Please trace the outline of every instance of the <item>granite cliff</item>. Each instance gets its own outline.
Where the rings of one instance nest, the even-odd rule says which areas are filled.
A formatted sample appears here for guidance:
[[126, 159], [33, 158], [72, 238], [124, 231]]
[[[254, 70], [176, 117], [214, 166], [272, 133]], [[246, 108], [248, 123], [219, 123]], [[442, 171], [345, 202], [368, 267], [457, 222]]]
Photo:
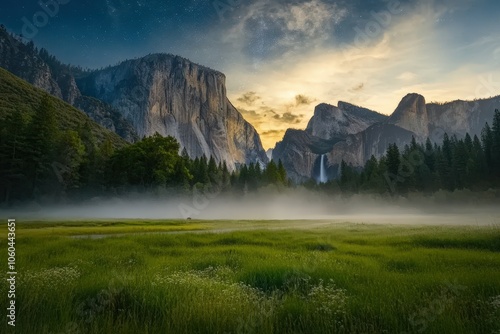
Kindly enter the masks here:
[[282, 141], [278, 143], [273, 151], [273, 159], [282, 161], [291, 179], [296, 182], [303, 182], [312, 178], [316, 179], [319, 174], [321, 155], [332, 151], [333, 147], [339, 144], [348, 137], [361, 132], [372, 125], [386, 120], [388, 117], [371, 110], [353, 105], [345, 102], [339, 102], [337, 106], [326, 104], [320, 104], [315, 108], [314, 115], [308, 124], [306, 130], [288, 130], [285, 135]]
[[17, 76], [76, 107], [84, 112], [96, 122], [131, 142], [156, 133], [174, 136], [191, 157], [212, 156], [219, 162], [225, 161], [231, 170], [242, 164], [253, 162], [267, 163], [268, 159], [256, 131], [233, 106], [226, 96], [225, 76], [221, 73], [193, 63], [181, 57], [163, 54], [151, 55], [135, 60], [124, 61], [118, 65], [101, 70], [91, 71], [63, 64], [44, 50], [38, 50], [33, 43], [23, 43], [20, 39], [8, 33], [4, 28], [0, 26], [0, 66]]
[[157, 132], [162, 135], [175, 137], [191, 157], [212, 156], [218, 161], [226, 161], [230, 170], [241, 164], [256, 162], [266, 163], [268, 159], [261, 143], [260, 138], [253, 126], [248, 123], [229, 101], [226, 94], [225, 77], [222, 73], [193, 63], [186, 59], [176, 56], [164, 54], [155, 54], [138, 59], [126, 61], [118, 65], [99, 71], [95, 71], [77, 80], [78, 85], [85, 94], [101, 100], [117, 109], [126, 120], [132, 124], [140, 137], [152, 135]]
[[[389, 117], [358, 107], [351, 107], [343, 102], [337, 107], [322, 104], [317, 107], [314, 115], [305, 131], [297, 130], [286, 133], [282, 142], [278, 143], [273, 154], [273, 159], [282, 159], [288, 172], [295, 182], [302, 182], [311, 178], [317, 179], [319, 171], [318, 165], [321, 160], [321, 155], [325, 154], [326, 168], [330, 179], [338, 175], [338, 167], [342, 160], [360, 168], [373, 155], [378, 158], [385, 154], [389, 144], [394, 143], [401, 147], [411, 142], [413, 136], [421, 143], [428, 138], [440, 144], [445, 133], [451, 136], [463, 137], [467, 133], [474, 135], [479, 135], [486, 122], [491, 122], [495, 109], [500, 109], [500, 97], [471, 101], [457, 101], [441, 104], [433, 103], [427, 104], [424, 97], [418, 94], [409, 94], [404, 97], [395, 110]], [[360, 118], [359, 111], [363, 111]], [[332, 139], [329, 143], [326, 139]]]

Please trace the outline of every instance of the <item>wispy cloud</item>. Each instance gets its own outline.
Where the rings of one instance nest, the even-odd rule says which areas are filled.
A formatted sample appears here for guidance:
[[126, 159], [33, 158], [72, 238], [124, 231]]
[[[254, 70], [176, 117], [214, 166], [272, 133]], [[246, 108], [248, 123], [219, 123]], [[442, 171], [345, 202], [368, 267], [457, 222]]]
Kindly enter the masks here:
[[305, 95], [299, 94], [295, 96], [295, 106], [308, 105], [309, 105], [316, 101], [312, 98]]
[[239, 47], [244, 54], [258, 61], [262, 61], [276, 57], [282, 57], [287, 54], [308, 49], [319, 47], [332, 38], [335, 27], [345, 18], [348, 11], [334, 3], [325, 2], [320, 0], [297, 1], [293, 3], [282, 1], [259, 0], [241, 9], [235, 24], [226, 31], [225, 42]]
[[[376, 38], [361, 45], [347, 44], [353, 50], [346, 50], [333, 41], [326, 42], [325, 31], [334, 31], [337, 23], [345, 18], [346, 12], [336, 5], [327, 5], [319, 1], [311, 1], [295, 10], [293, 5], [272, 11], [272, 4], [266, 5], [259, 0], [231, 31], [234, 39], [242, 38], [246, 41], [241, 46], [239, 65], [234, 64], [227, 66], [229, 97], [234, 100], [245, 93], [230, 84], [245, 82], [244, 89], [255, 93], [259, 98], [259, 105], [274, 111], [275, 115], [269, 118], [259, 108], [256, 113], [266, 120], [259, 129], [266, 147], [273, 147], [275, 138], [269, 136], [271, 130], [283, 132], [287, 127], [305, 128], [314, 110], [314, 102], [336, 104], [338, 100], [343, 100], [388, 114], [392, 113], [404, 95], [410, 92], [422, 93], [428, 101], [446, 101], [461, 98], [487, 97], [475, 95], [480, 75], [497, 74], [500, 81], [500, 67], [498, 62], [500, 57], [500, 46], [497, 42], [499, 34], [493, 32], [483, 39], [479, 38], [476, 45], [484, 50], [491, 50], [484, 61], [467, 59], [465, 51], [456, 51], [460, 47], [475, 48], [461, 44], [460, 38], [456, 37], [454, 44], [450, 45], [451, 36], [456, 33], [446, 22], [453, 15], [471, 5], [471, 1], [423, 0], [410, 7], [405, 7], [404, 15], [392, 17], [391, 24]], [[254, 63], [255, 54], [245, 48], [252, 37], [251, 23], [260, 18], [264, 26], [271, 21], [280, 22], [278, 33], [268, 35], [276, 37], [270, 49], [283, 51], [283, 57], [274, 57], [270, 54], [260, 54], [268, 57], [266, 61], [250, 68], [240, 64]], [[336, 13], [332, 25], [323, 27], [321, 23], [309, 23], [308, 14], [321, 9], [318, 22], [327, 20], [323, 13]], [[305, 35], [314, 36], [313, 40], [305, 39]], [[290, 52], [297, 49], [301, 52]]]
[[237, 101], [247, 105], [250, 106], [251, 106], [257, 101], [260, 99], [261, 99], [257, 94], [256, 92], [247, 92], [237, 99]]

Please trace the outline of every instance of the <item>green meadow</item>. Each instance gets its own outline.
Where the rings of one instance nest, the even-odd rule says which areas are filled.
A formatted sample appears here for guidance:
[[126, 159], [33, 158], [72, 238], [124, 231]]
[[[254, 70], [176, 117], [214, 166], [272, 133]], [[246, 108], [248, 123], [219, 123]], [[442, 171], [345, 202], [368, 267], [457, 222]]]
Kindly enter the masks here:
[[[496, 226], [452, 226], [374, 225], [336, 221], [169, 221], [104, 220], [100, 221], [17, 221], [16, 333], [357, 333], [500, 333], [500, 227]], [[5, 333], [14, 332], [5, 319], [8, 286], [2, 279], [0, 295], [4, 321], [0, 328]], [[0, 241], [1, 257], [0, 267], [7, 273], [7, 229], [4, 224]]]

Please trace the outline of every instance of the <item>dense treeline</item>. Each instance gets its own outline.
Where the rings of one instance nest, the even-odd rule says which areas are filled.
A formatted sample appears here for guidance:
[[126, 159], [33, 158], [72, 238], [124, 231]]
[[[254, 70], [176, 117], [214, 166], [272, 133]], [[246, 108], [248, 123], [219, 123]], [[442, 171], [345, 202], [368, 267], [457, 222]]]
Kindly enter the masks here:
[[180, 146], [174, 138], [157, 135], [145, 138], [137, 143], [116, 149], [109, 137], [98, 142], [91, 130], [90, 121], [74, 130], [60, 130], [57, 125], [55, 109], [49, 97], [44, 97], [31, 117], [29, 113], [18, 110], [8, 113], [0, 124], [0, 203], [7, 204], [20, 201], [33, 200], [55, 200], [78, 199], [104, 195], [123, 194], [130, 191], [139, 192], [153, 192], [170, 189], [177, 193], [189, 193], [194, 187], [199, 190], [244, 192], [253, 190], [270, 184], [285, 186], [289, 184], [283, 164], [271, 161], [264, 169], [259, 163], [243, 166], [237, 171], [230, 172], [225, 163], [217, 163], [213, 157], [189, 158], [185, 150], [179, 155]]
[[252, 163], [248, 166], [244, 165], [237, 171], [230, 172], [225, 162], [219, 163], [212, 157], [203, 156], [199, 158], [190, 159], [185, 149], [179, 154], [180, 146], [174, 137], [164, 137], [156, 134], [117, 151], [109, 158], [106, 180], [111, 188], [119, 192], [131, 189], [142, 191], [151, 191], [170, 188], [182, 192], [189, 192], [194, 187], [200, 190], [245, 192], [255, 190], [260, 187], [272, 184], [285, 187], [288, 183], [286, 172], [281, 162], [277, 164], [272, 160], [264, 169], [259, 163]]
[[98, 185], [104, 174], [105, 162], [110, 156], [113, 147], [112, 140], [108, 138], [98, 145], [91, 127], [90, 120], [74, 130], [61, 130], [58, 126], [55, 109], [49, 96], [45, 96], [33, 113], [16, 109], [6, 114], [0, 125], [0, 203], [10, 203], [14, 201], [43, 198], [49, 196], [55, 199], [59, 199], [83, 186]]
[[414, 137], [410, 145], [406, 145], [401, 151], [395, 143], [389, 146], [385, 155], [379, 159], [372, 156], [361, 171], [342, 161], [339, 180], [330, 184], [339, 185], [342, 192], [349, 193], [387, 193], [404, 195], [410, 192], [434, 193], [439, 190], [452, 191], [466, 189], [474, 191], [485, 190], [500, 187], [500, 112], [496, 109], [492, 125], [486, 124], [480, 137], [476, 136], [472, 137], [468, 134], [462, 140], [444, 133], [442, 144], [433, 143], [428, 139], [425, 144], [417, 143]]
[[[230, 171], [225, 163], [217, 163], [213, 156], [190, 159], [185, 149], [179, 155], [180, 145], [173, 137], [163, 137], [157, 134], [135, 143], [119, 148], [108, 138], [97, 140], [91, 128], [90, 120], [75, 129], [61, 130], [57, 125], [55, 108], [49, 97], [44, 97], [33, 113], [17, 110], [7, 114], [0, 124], [0, 201], [3, 205], [30, 200], [47, 200], [58, 201], [70, 199], [81, 199], [106, 195], [120, 195], [128, 192], [153, 193], [170, 190], [177, 194], [188, 194], [193, 191], [227, 192], [242, 194], [270, 185], [285, 187], [290, 185], [283, 163], [272, 161], [264, 167], [259, 164], [242, 165], [237, 171]], [[500, 186], [500, 112], [496, 110], [491, 128], [487, 123], [480, 137], [467, 135], [462, 139], [444, 134], [442, 144], [433, 143], [429, 140], [424, 144], [417, 143], [415, 139], [401, 150], [394, 144], [389, 146], [385, 155], [379, 159], [372, 156], [362, 169], [353, 167], [342, 161], [339, 178], [323, 187], [339, 190], [343, 193], [385, 193], [405, 195], [411, 192], [433, 193], [439, 190], [451, 191], [464, 189], [483, 190]]]

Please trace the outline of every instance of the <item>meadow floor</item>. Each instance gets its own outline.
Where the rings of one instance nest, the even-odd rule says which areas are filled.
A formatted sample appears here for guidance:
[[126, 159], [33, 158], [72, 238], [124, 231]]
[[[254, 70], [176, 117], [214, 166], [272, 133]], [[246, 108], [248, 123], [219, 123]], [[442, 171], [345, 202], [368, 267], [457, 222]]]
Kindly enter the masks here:
[[[500, 229], [498, 225], [475, 226], [388, 225], [333, 221], [180, 221], [95, 220], [91, 221], [18, 221], [16, 226], [17, 276], [16, 304], [17, 308], [16, 333], [251, 333], [500, 333]], [[7, 273], [7, 228], [3, 225], [0, 243], [0, 267]], [[6, 279], [0, 285], [0, 304], [5, 314], [8, 304]], [[11, 333], [4, 314], [0, 332]]]

